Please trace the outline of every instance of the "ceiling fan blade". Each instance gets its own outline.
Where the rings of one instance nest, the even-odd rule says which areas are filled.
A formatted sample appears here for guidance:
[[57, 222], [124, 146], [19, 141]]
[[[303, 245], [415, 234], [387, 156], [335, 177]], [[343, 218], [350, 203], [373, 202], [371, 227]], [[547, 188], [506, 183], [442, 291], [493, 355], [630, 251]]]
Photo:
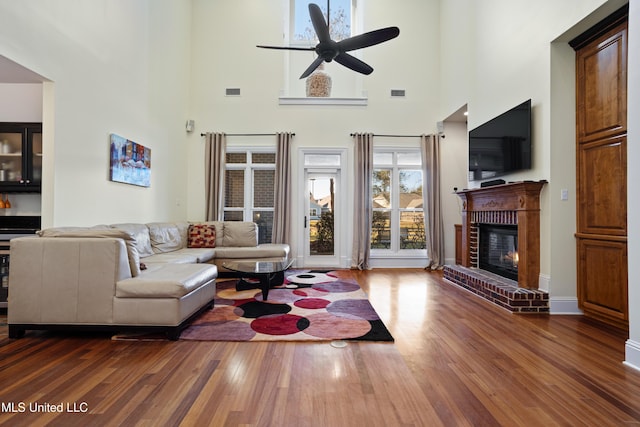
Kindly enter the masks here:
[[387, 41], [396, 37], [399, 35], [399, 27], [388, 27], [382, 29], [376, 30], [351, 37], [338, 42], [338, 47], [341, 52], [345, 52], [366, 47], [375, 45]]
[[328, 27], [323, 14], [319, 6], [313, 3], [311, 3], [308, 5], [310, 17], [315, 31], [317, 36], [320, 43], [327, 42], [331, 40]]
[[322, 57], [318, 56], [312, 63], [303, 73], [300, 77], [300, 79], [302, 79], [308, 77], [324, 60]]
[[367, 75], [371, 74], [373, 72], [373, 68], [364, 62], [353, 56], [344, 52], [335, 57], [335, 61], [348, 68], [360, 73]]
[[310, 51], [316, 50], [315, 49], [315, 47], [298, 47], [278, 46], [272, 46], [258, 45], [255, 47], [262, 48], [270, 49], [287, 50]]

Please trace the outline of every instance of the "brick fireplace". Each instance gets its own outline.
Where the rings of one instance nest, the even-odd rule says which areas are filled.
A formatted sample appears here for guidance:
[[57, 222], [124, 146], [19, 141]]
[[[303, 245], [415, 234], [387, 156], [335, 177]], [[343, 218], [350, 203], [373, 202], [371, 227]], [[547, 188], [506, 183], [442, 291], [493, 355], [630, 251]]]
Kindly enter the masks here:
[[[515, 312], [548, 312], [548, 293], [538, 290], [538, 280], [540, 269], [540, 208], [539, 195], [546, 181], [525, 181], [475, 189], [464, 190], [457, 193], [463, 202], [462, 217], [462, 235], [461, 240], [462, 260], [461, 265], [445, 266], [445, 278], [503, 307]], [[506, 268], [487, 268], [487, 263], [480, 260], [479, 253], [483, 246], [497, 247], [499, 253], [493, 255], [494, 263]], [[491, 237], [491, 244], [487, 243], [489, 234], [484, 234], [485, 242], [481, 241], [480, 229], [494, 229], [495, 237]], [[498, 245], [512, 246], [508, 248], [502, 248]]]

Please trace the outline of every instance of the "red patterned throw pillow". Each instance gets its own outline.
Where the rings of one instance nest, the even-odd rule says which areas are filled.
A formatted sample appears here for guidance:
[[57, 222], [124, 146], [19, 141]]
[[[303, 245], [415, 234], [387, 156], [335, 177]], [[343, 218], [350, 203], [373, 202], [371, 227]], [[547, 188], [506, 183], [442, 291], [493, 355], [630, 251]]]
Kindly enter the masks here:
[[188, 232], [188, 248], [215, 248], [216, 234], [215, 226], [207, 224], [190, 224]]

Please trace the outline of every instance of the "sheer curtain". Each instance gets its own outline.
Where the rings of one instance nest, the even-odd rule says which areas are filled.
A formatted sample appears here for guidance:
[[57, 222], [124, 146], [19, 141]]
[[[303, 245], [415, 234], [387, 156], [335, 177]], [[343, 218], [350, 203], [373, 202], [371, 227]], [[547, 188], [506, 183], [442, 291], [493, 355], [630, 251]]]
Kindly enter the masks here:
[[370, 249], [372, 214], [372, 184], [373, 162], [373, 133], [363, 133], [354, 135], [355, 169], [354, 204], [353, 241], [352, 264], [352, 268], [363, 270], [370, 268]]
[[421, 135], [421, 149], [422, 155], [424, 180], [425, 184], [423, 193], [425, 212], [426, 243], [427, 253], [430, 261], [426, 268], [435, 269], [443, 268], [444, 254], [444, 230], [441, 201], [440, 180], [440, 154], [439, 149], [440, 139], [439, 135]]
[[274, 213], [272, 235], [272, 243], [290, 243], [291, 205], [291, 146], [293, 135], [292, 133], [277, 133], [276, 166], [274, 188]]
[[226, 135], [223, 133], [215, 133], [207, 132], [205, 135], [205, 194], [206, 206], [205, 217], [207, 221], [222, 221], [224, 214], [225, 176], [226, 160], [225, 161], [226, 147]]

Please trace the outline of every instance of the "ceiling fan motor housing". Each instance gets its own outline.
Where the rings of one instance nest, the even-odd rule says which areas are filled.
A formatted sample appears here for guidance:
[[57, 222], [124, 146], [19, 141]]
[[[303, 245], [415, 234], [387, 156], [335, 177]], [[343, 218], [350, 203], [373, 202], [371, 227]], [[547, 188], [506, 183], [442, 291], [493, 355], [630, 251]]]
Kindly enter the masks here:
[[339, 48], [338, 43], [332, 40], [330, 40], [325, 42], [321, 42], [316, 46], [315, 50], [317, 54], [321, 57], [327, 62], [331, 62], [340, 52]]

